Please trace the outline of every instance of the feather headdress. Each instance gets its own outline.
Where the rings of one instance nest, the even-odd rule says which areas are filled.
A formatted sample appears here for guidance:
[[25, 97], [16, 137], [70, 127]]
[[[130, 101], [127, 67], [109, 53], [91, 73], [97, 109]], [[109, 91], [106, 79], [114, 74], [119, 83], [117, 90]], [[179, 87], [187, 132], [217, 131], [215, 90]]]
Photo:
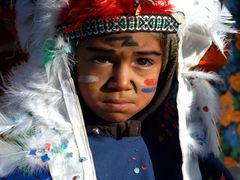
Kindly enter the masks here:
[[[92, 29], [85, 24], [92, 25], [93, 21], [99, 19], [112, 23], [124, 17], [130, 21], [127, 17], [135, 17], [136, 22], [140, 21], [146, 17], [155, 22], [167, 22], [165, 27], [153, 26], [154, 31], [166, 31], [170, 33], [178, 33], [179, 39], [179, 60], [178, 79], [179, 83], [178, 100], [180, 139], [183, 156], [183, 175], [185, 180], [192, 179], [201, 179], [198, 163], [198, 156], [204, 157], [211, 152], [218, 156], [217, 132], [216, 123], [218, 116], [218, 99], [215, 91], [209, 82], [219, 80], [213, 73], [200, 72], [192, 70], [204, 55], [213, 42], [223, 53], [226, 42], [225, 35], [229, 32], [233, 32], [231, 16], [224, 6], [215, 0], [186, 0], [182, 1], [176, 0], [82, 0], [23, 0], [16, 3], [17, 28], [21, 45], [29, 54], [29, 61], [13, 71], [5, 91], [5, 96], [0, 106], [0, 176], [5, 176], [17, 167], [27, 169], [31, 172], [39, 168], [49, 168], [52, 178], [66, 180], [76, 177], [89, 180], [96, 179], [95, 171], [86, 133], [82, 112], [70, 71], [72, 59], [71, 52], [71, 43], [67, 40], [86, 35], [93, 35], [99, 29]], [[145, 25], [141, 30], [151, 31], [152, 26]], [[164, 16], [165, 18], [153, 18], [157, 16]], [[11, 104], [11, 110], [8, 109]]]

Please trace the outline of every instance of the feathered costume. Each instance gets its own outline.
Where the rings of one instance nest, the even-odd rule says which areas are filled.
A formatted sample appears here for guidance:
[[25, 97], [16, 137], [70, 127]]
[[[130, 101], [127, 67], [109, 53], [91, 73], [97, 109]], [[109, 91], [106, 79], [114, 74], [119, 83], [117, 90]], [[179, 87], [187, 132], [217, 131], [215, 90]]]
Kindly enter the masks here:
[[[178, 77], [179, 87], [177, 97], [177, 103], [179, 119], [179, 136], [183, 160], [182, 171], [184, 180], [192, 179], [197, 180], [201, 178], [198, 162], [198, 157], [205, 157], [210, 153], [219, 154], [218, 135], [216, 125], [219, 113], [218, 100], [217, 94], [209, 81], [220, 81], [216, 74], [194, 70], [213, 42], [223, 54], [226, 42], [225, 37], [228, 32], [233, 33], [231, 15], [221, 3], [215, 0], [174, 0], [170, 1], [166, 0], [82, 0], [18, 0], [16, 6], [16, 21], [19, 38], [22, 48], [30, 54], [28, 62], [14, 69], [4, 87], [5, 96], [1, 98], [0, 112], [0, 176], [4, 177], [16, 169], [27, 169], [32, 172], [38, 169], [46, 169], [50, 171], [52, 179], [68, 180], [76, 177], [89, 180], [96, 179], [95, 169], [86, 131], [82, 111], [79, 100], [71, 74], [74, 58], [72, 54], [73, 50], [72, 41], [86, 37], [125, 31], [130, 31], [113, 24], [125, 19], [128, 24], [133, 16], [137, 22], [149, 22], [155, 17], [156, 24], [151, 27], [143, 26], [142, 29], [136, 25], [139, 31], [148, 31], [172, 33], [177, 33], [179, 38], [178, 63]], [[101, 29], [99, 23], [107, 24], [105, 29]], [[165, 25], [157, 26], [157, 23], [165, 23]]]

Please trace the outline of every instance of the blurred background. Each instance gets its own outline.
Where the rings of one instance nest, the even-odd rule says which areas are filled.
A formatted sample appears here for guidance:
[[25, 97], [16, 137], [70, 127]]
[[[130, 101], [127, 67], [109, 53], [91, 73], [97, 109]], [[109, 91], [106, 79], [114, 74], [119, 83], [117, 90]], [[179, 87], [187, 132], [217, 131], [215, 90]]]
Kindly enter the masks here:
[[[232, 40], [228, 47], [227, 64], [217, 71], [222, 78], [224, 82], [223, 84], [217, 86], [220, 92], [220, 99], [222, 110], [222, 114], [219, 123], [220, 141], [222, 149], [221, 158], [222, 161], [225, 165], [231, 171], [234, 176], [236, 180], [240, 180], [240, 35], [239, 33], [235, 35], [230, 37]], [[18, 64], [22, 62], [27, 60], [28, 55], [21, 50], [19, 44], [17, 40], [17, 35], [15, 27], [15, 18], [14, 5], [16, 0], [0, 0], [0, 73], [3, 77], [7, 75], [10, 69], [15, 67]], [[224, 0], [224, 2], [233, 15], [233, 16], [237, 23], [236, 24], [237, 29], [240, 29], [240, 0]], [[209, 50], [208, 58], [216, 59], [220, 59], [219, 54], [215, 52], [213, 46], [210, 52]], [[0, 77], [0, 84], [3, 83]], [[1, 89], [0, 92], [1, 95]]]
[[[231, 38], [233, 39], [231, 43], [229, 48], [228, 63], [218, 72], [224, 80], [224, 84], [218, 88], [220, 91], [220, 100], [222, 108], [222, 114], [220, 118], [219, 128], [220, 132], [220, 137], [222, 150], [221, 159], [224, 163], [231, 171], [234, 175], [236, 180], [240, 180], [240, 33], [239, 33], [232, 37]], [[236, 22], [236, 26], [239, 31], [240, 29], [240, 0], [226, 0], [225, 2], [228, 8], [231, 12]]]

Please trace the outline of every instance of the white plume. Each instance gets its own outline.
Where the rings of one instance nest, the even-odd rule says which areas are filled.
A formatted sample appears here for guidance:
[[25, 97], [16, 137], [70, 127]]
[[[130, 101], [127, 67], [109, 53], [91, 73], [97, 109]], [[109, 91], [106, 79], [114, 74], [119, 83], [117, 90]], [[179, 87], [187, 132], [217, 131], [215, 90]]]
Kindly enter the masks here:
[[24, 151], [24, 147], [21, 146], [16, 143], [7, 143], [7, 142], [0, 139], [0, 176], [3, 177], [15, 170], [16, 167], [20, 165], [20, 164], [24, 159], [28, 151]]
[[21, 44], [23, 48], [23, 49], [27, 49], [31, 54], [32, 49], [39, 48], [39, 45], [43, 43], [46, 39], [52, 38], [56, 35], [56, 31], [55, 26], [58, 25], [59, 21], [58, 17], [59, 15], [59, 11], [63, 5], [67, 4], [68, 0], [47, 0], [49, 1], [43, 0], [34, 1], [30, 0], [26, 0], [22, 1], [17, 1], [16, 8], [16, 22], [19, 36]]
[[227, 33], [235, 33], [236, 31], [233, 27], [234, 22], [230, 13], [223, 4], [223, 7], [218, 0], [185, 0], [181, 1], [177, 0], [171, 0], [175, 6], [176, 11], [181, 11], [185, 16], [185, 21], [181, 22], [179, 34], [182, 40], [181, 44], [182, 48], [181, 52], [184, 59], [185, 66], [192, 67], [198, 64], [200, 60], [204, 55], [213, 42], [218, 48], [224, 55], [224, 48], [228, 41], [226, 37]]

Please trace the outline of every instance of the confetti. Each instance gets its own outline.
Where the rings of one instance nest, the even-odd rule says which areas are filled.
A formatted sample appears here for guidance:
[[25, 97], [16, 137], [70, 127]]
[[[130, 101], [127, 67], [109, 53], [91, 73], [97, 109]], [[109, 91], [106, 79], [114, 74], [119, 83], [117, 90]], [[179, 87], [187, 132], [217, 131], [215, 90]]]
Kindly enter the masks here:
[[30, 151], [29, 155], [36, 155], [37, 150], [33, 149], [31, 150]]
[[147, 169], [147, 167], [143, 165], [141, 166], [141, 170], [146, 171]]
[[138, 159], [134, 156], [133, 158], [132, 156], [132, 160], [136, 160]]
[[74, 175], [73, 180], [79, 180], [80, 178], [80, 176], [75, 176]]
[[62, 153], [60, 154], [64, 153], [65, 149], [61, 148], [59, 148], [59, 153]]
[[209, 110], [207, 106], [204, 106], [203, 109], [204, 112], [208, 112]]
[[33, 116], [33, 113], [31, 112], [26, 113], [31, 117]]
[[86, 161], [88, 159], [85, 157], [80, 157], [79, 161], [82, 162]]
[[62, 143], [61, 146], [62, 149], [67, 149], [67, 145], [68, 146], [66, 143]]
[[45, 162], [49, 161], [50, 159], [48, 155], [49, 154], [43, 154], [45, 155], [41, 156], [42, 161]]
[[47, 146], [48, 151], [52, 150], [51, 149], [51, 144], [49, 143], [45, 143], [46, 148]]
[[135, 168], [134, 171], [135, 174], [139, 174], [140, 173], [140, 169], [139, 168]]
[[13, 117], [13, 121], [18, 121], [22, 119], [22, 115], [20, 114], [15, 114]]
[[53, 147], [52, 150], [53, 153], [59, 153], [59, 151], [58, 147]]
[[73, 157], [73, 153], [71, 151], [70, 153], [66, 153], [66, 157], [68, 158], [72, 158]]

